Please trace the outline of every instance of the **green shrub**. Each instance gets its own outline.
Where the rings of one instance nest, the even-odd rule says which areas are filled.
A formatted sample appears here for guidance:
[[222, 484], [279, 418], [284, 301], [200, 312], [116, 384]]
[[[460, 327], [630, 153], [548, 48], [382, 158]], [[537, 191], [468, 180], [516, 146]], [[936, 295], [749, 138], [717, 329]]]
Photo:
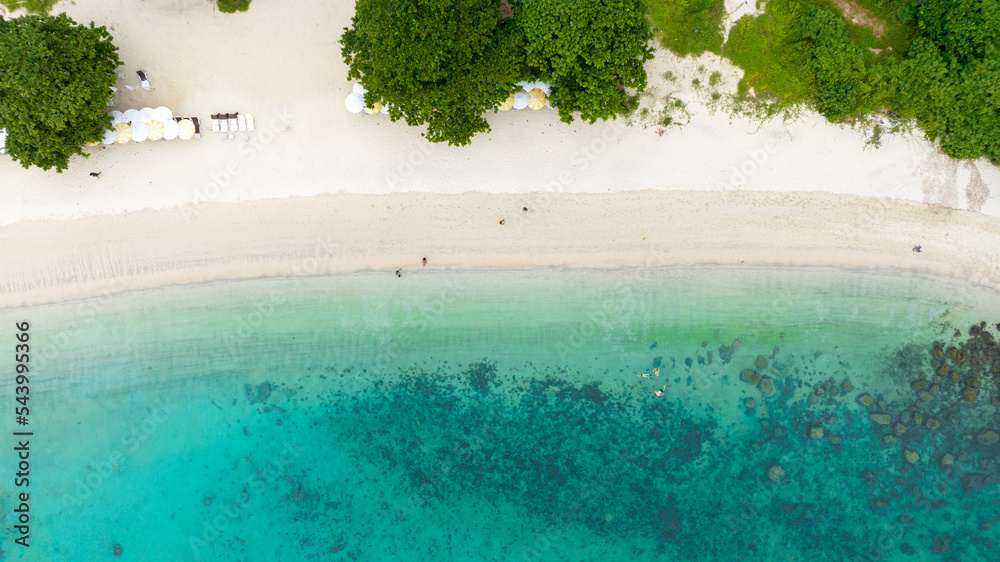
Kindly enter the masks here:
[[915, 117], [929, 139], [937, 139], [946, 153], [957, 158], [975, 158], [985, 156], [996, 162], [1000, 161], [1000, 46], [1000, 7], [992, 0], [919, 0], [915, 17], [915, 25], [922, 37], [912, 43], [905, 59], [900, 65], [892, 104], [902, 115]]
[[760, 95], [787, 102], [807, 101], [811, 96], [814, 79], [811, 69], [801, 63], [801, 58], [794, 56], [790, 40], [791, 27], [799, 16], [799, 5], [789, 0], [770, 0], [764, 13], [756, 16], [741, 18], [731, 30], [723, 52], [745, 72], [739, 84], [739, 92], [746, 95], [751, 87]]
[[0, 4], [9, 10], [14, 11], [23, 8], [29, 13], [34, 14], [47, 14], [57, 0], [0, 0]]
[[723, 42], [723, 28], [722, 21], [725, 14], [724, 0], [649, 0], [649, 12], [655, 32], [663, 46], [681, 56], [688, 55], [698, 55], [706, 51], [720, 53]]
[[810, 68], [815, 80], [814, 100], [817, 110], [831, 121], [837, 121], [850, 116], [874, 110], [885, 99], [884, 90], [874, 75], [870, 76], [865, 61], [862, 48], [851, 40], [846, 32], [844, 19], [828, 9], [809, 5], [795, 21], [791, 29], [792, 50], [803, 66]]
[[248, 10], [251, 0], [217, 0], [217, 5], [220, 12], [226, 13], [245, 12]]

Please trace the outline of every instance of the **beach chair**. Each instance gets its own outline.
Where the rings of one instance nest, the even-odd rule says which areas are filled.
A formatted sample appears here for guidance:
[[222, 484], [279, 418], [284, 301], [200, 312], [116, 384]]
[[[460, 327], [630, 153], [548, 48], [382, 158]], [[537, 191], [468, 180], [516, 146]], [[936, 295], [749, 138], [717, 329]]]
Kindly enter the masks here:
[[224, 134], [229, 132], [229, 114], [219, 114], [220, 120], [221, 130]]
[[134, 87], [133, 87], [129, 85], [125, 85], [125, 88], [129, 90], [130, 91], [135, 91]]
[[125, 72], [117, 72], [117, 78], [120, 79], [124, 79], [125, 77]]
[[238, 113], [234, 113], [229, 115], [229, 129], [232, 131], [238, 131]]
[[142, 88], [147, 91], [151, 90], [148, 78], [145, 72], [141, 70], [136, 72], [140, 79]]
[[195, 127], [195, 138], [200, 138], [201, 129], [200, 128], [200, 122], [198, 117], [190, 117]]
[[237, 117], [238, 129], [241, 133], [247, 131], [246, 120], [244, 116], [238, 114]]
[[211, 115], [212, 125], [212, 132], [217, 133], [221, 131], [220, 124], [220, 115], [218, 114]]
[[253, 114], [246, 114], [247, 131], [251, 132], [255, 130], [254, 119], [252, 115]]

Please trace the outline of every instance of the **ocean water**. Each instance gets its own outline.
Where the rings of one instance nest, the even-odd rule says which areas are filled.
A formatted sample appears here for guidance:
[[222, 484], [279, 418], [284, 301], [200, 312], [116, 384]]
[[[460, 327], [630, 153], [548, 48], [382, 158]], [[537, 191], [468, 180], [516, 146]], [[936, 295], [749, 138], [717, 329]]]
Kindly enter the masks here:
[[[406, 271], [401, 279], [384, 273], [228, 282], [160, 289], [1, 312], [12, 352], [17, 321], [31, 323], [30, 425], [14, 426], [13, 385], [3, 385], [4, 449], [0, 547], [2, 560], [892, 560], [997, 560], [1000, 519], [998, 413], [1000, 299], [992, 292], [944, 279], [845, 270], [708, 267], [601, 271]], [[30, 487], [14, 488], [14, 431], [30, 429]], [[16, 544], [17, 492], [30, 491], [29, 548]]]

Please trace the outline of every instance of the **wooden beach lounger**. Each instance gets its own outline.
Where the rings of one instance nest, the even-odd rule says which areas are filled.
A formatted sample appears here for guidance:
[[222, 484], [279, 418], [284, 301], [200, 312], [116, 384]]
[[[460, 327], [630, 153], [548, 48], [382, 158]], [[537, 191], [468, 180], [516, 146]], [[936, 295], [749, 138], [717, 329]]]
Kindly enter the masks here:
[[220, 114], [220, 124], [222, 133], [228, 133], [229, 129], [229, 114]]
[[229, 115], [229, 129], [232, 131], [238, 131], [238, 113], [234, 113]]
[[220, 126], [220, 114], [211, 114], [212, 126], [212, 132], [216, 133], [221, 131]]

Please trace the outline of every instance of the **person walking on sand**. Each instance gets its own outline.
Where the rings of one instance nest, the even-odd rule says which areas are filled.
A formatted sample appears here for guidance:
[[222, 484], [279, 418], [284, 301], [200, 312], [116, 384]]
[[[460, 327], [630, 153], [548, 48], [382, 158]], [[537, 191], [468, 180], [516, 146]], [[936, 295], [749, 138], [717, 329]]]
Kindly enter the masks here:
[[401, 278], [401, 270], [399, 269], [398, 268], [395, 272], [396, 276]]
[[427, 259], [425, 256], [422, 260], [422, 264], [425, 268], [427, 263]]

